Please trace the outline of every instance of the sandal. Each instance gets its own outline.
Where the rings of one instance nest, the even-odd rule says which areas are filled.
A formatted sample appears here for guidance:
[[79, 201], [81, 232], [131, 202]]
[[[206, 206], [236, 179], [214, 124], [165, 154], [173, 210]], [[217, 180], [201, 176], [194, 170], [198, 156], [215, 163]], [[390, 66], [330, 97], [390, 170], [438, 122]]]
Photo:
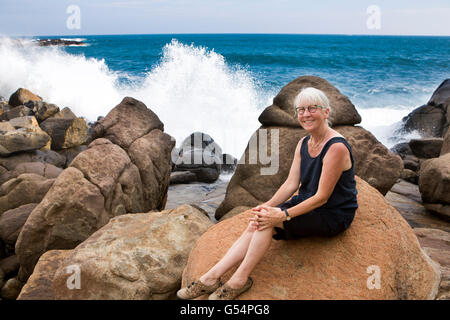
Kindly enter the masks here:
[[252, 278], [250, 276], [247, 281], [243, 287], [234, 289], [230, 287], [226, 284], [220, 287], [207, 298], [210, 300], [233, 300], [241, 294], [248, 290], [252, 286], [253, 282]]
[[215, 284], [208, 286], [202, 283], [200, 280], [194, 281], [191, 283], [186, 287], [179, 290], [178, 289], [177, 296], [178, 298], [183, 300], [187, 300], [196, 298], [203, 295], [212, 293], [213, 292], [222, 285], [219, 278]]

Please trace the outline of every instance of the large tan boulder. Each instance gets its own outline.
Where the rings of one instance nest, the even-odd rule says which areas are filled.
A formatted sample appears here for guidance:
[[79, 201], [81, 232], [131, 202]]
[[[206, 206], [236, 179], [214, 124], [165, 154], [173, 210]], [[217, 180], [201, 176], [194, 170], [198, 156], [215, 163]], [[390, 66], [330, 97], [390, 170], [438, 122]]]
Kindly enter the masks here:
[[[449, 128], [444, 136], [444, 139], [441, 151], [440, 150], [440, 154], [441, 156], [445, 154], [450, 153], [450, 128]], [[450, 115], [450, 112], [449, 113]]]
[[69, 107], [64, 107], [64, 108], [53, 115], [50, 117], [55, 118], [59, 118], [72, 119], [76, 119], [77, 117]]
[[142, 184], [140, 175], [138, 169], [131, 161], [128, 155], [122, 148], [106, 139], [101, 138], [94, 141], [89, 145], [88, 149], [77, 155], [71, 163], [70, 167], [75, 168], [82, 172], [85, 178], [99, 189], [104, 198], [105, 209], [110, 217], [129, 212], [142, 212], [146, 206], [143, 197]]
[[16, 278], [11, 278], [5, 282], [0, 291], [0, 296], [2, 299], [9, 300], [15, 300], [18, 296], [23, 286], [23, 283]]
[[403, 169], [403, 162], [400, 156], [394, 154], [376, 139], [374, 135], [368, 131], [358, 126], [341, 126], [334, 129], [344, 136], [352, 147], [352, 151], [355, 162], [355, 174], [366, 181], [384, 195], [388, 192], [397, 181]]
[[[31, 274], [32, 270], [40, 255], [51, 248], [66, 249], [72, 249], [109, 221], [112, 217], [129, 212], [141, 212], [147, 206], [144, 201], [141, 181], [138, 169], [131, 161], [127, 154], [123, 149], [106, 139], [97, 139], [89, 145], [88, 149], [78, 155], [72, 162], [70, 167], [62, 172], [56, 180], [53, 188], [33, 211], [22, 230], [16, 245], [16, 251], [20, 259], [22, 269], [22, 276]], [[46, 237], [41, 236], [46, 233]]]
[[7, 169], [0, 165], [0, 175], [2, 175], [7, 172]]
[[42, 101], [42, 98], [28, 90], [23, 88], [20, 88], [14, 92], [10, 97], [8, 104], [14, 107], [22, 105], [29, 101]]
[[23, 105], [21, 105], [13, 108], [4, 112], [0, 115], [0, 120], [2, 121], [6, 121], [21, 117], [29, 116], [33, 116], [33, 112], [27, 107]]
[[58, 106], [41, 101], [30, 101], [25, 103], [25, 106], [29, 108], [33, 113], [39, 123], [43, 122], [45, 120], [50, 117], [54, 116], [60, 110]]
[[[174, 209], [140, 214], [129, 214], [116, 217], [73, 250], [69, 254], [57, 270], [53, 282], [54, 295], [56, 299], [97, 299], [132, 300], [165, 299], [172, 297], [180, 286], [182, 272], [186, 264], [189, 253], [198, 238], [213, 224], [203, 213], [188, 205], [183, 205]], [[76, 266], [79, 271], [79, 289], [68, 288], [67, 283], [73, 272], [67, 272], [70, 266]]]
[[35, 203], [39, 203], [44, 197], [53, 184], [56, 179], [48, 179], [39, 175], [31, 173], [24, 173], [13, 179], [11, 179], [0, 186], [0, 217], [6, 210], [14, 209], [25, 204]]
[[[289, 127], [262, 127], [257, 130], [258, 136], [265, 135], [267, 129], [268, 153], [270, 155], [277, 150], [272, 151], [272, 132], [278, 132], [279, 143], [273, 145], [278, 146], [279, 160], [271, 174], [262, 174], [262, 170], [274, 165], [262, 165], [259, 161], [256, 165], [250, 162], [249, 144], [246, 149], [227, 188], [226, 196], [224, 200], [216, 211], [215, 217], [218, 221], [225, 214], [236, 206], [255, 206], [270, 199], [277, 190], [287, 178], [297, 144], [301, 138], [307, 135], [306, 131], [302, 129]], [[393, 154], [384, 146], [368, 131], [360, 127], [352, 126], [340, 126], [333, 128], [345, 137], [351, 146], [355, 162], [355, 173], [385, 195], [399, 178], [403, 168], [402, 159], [397, 155]]]
[[19, 269], [20, 265], [18, 259], [18, 257], [14, 254], [12, 255], [0, 260], [0, 269], [2, 269], [5, 274], [6, 277], [11, 277], [16, 275]]
[[241, 213], [250, 209], [251, 209], [251, 207], [245, 206], [239, 206], [234, 208], [228, 212], [223, 216], [221, 217], [219, 221], [224, 221], [222, 220], [228, 219], [237, 215]]
[[2, 115], [6, 112], [7, 112], [13, 108], [12, 106], [8, 105], [9, 104], [5, 101], [0, 101], [0, 118], [2, 118]]
[[31, 213], [21, 231], [16, 244], [16, 253], [19, 258], [21, 269], [19, 276], [20, 280], [25, 282], [32, 272], [40, 256], [45, 252], [51, 249], [71, 249], [83, 241], [102, 226], [108, 222], [109, 216], [104, 207], [104, 198], [98, 187], [85, 178], [82, 172], [75, 168], [71, 167], [62, 172], [54, 182], [52, 187], [39, 204]]
[[421, 246], [430, 257], [434, 261], [438, 263], [442, 275], [438, 295], [435, 299], [450, 300], [450, 233], [442, 230], [430, 228], [414, 228], [414, 231], [418, 239]]
[[51, 164], [43, 162], [22, 162], [17, 165], [14, 170], [6, 172], [0, 175], [0, 185], [7, 181], [11, 179], [15, 178], [24, 173], [33, 173], [44, 177], [50, 179], [56, 178], [62, 171], [62, 169], [55, 166]]
[[0, 157], [0, 166], [4, 167], [8, 171], [14, 170], [20, 163], [39, 162], [48, 163], [60, 168], [63, 168], [66, 160], [63, 156], [52, 150], [44, 150], [34, 150], [26, 152], [21, 152], [13, 154], [7, 157]]
[[302, 76], [292, 81], [282, 88], [281, 90], [273, 100], [273, 104], [265, 109], [261, 114], [258, 120], [265, 126], [286, 126], [300, 128], [298, 120], [294, 113], [294, 100], [297, 94], [304, 88], [309, 87], [313, 87], [323, 91], [327, 96], [330, 102], [332, 109], [329, 119], [333, 126], [340, 125], [353, 125], [361, 122], [361, 117], [354, 106], [348, 98], [342, 94], [339, 90], [326, 80], [322, 78], [314, 76]]
[[104, 225], [113, 217], [127, 213], [147, 212], [155, 209], [160, 210], [164, 208], [166, 200], [171, 167], [170, 152], [175, 143], [170, 136], [162, 132], [162, 124], [154, 113], [142, 103], [132, 98], [125, 98], [120, 104], [111, 110], [101, 123], [97, 124], [96, 139], [89, 144], [88, 148], [80, 153], [71, 161], [70, 166], [59, 175], [54, 186], [31, 214], [23, 228], [16, 243], [16, 250], [21, 266], [19, 273], [20, 280], [25, 281], [31, 274], [35, 265], [42, 254], [51, 249], [72, 249]]
[[5, 244], [7, 246], [14, 248], [16, 242], [22, 228], [32, 211], [37, 205], [37, 203], [31, 203], [29, 204], [25, 204], [14, 209], [9, 210], [3, 213], [0, 217], [0, 238]]
[[74, 147], [82, 144], [86, 141], [88, 128], [86, 122], [83, 118], [55, 118], [51, 117], [42, 122], [40, 126], [52, 139], [51, 148], [54, 150], [59, 150]]
[[422, 163], [419, 173], [419, 189], [421, 193], [423, 202], [430, 203], [435, 203], [450, 204], [450, 152], [437, 158], [427, 160]]
[[4, 283], [5, 276], [4, 272], [0, 267], [0, 289], [3, 287]]
[[146, 107], [142, 102], [130, 97], [125, 97], [120, 104], [115, 107], [109, 112], [107, 116], [98, 121], [92, 129], [92, 133], [89, 139], [94, 139], [102, 137], [119, 146], [127, 152], [132, 161], [139, 170], [140, 177], [141, 176], [145, 207], [139, 212], [146, 212], [152, 209], [162, 210], [165, 205], [166, 197], [169, 184], [171, 165], [171, 152], [175, 144], [175, 140], [163, 131], [164, 126], [156, 114]]
[[54, 275], [61, 264], [71, 251], [72, 250], [50, 250], [43, 254], [40, 258], [33, 273], [23, 287], [17, 299], [18, 300], [54, 300], [53, 288], [52, 287]]
[[[239, 299], [434, 299], [438, 290], [440, 279], [440, 273], [438, 267], [422, 250], [412, 229], [396, 210], [387, 204], [383, 196], [362, 179], [356, 177], [357, 183], [359, 207], [352, 225], [340, 235], [331, 238], [311, 237], [288, 241], [279, 241], [273, 240], [268, 250], [251, 274], [254, 281], [252, 288], [240, 296]], [[232, 244], [247, 227], [251, 214], [247, 211], [216, 224], [201, 236], [190, 253], [188, 262], [183, 274], [183, 286], [197, 278], [219, 261]], [[225, 282], [237, 268], [235, 267], [221, 278]]]
[[50, 136], [40, 128], [37, 121], [34, 116], [26, 116], [24, 117], [16, 118], [11, 120], [7, 123], [0, 124], [0, 156], [4, 157], [16, 152], [39, 149], [47, 145], [50, 140]]
[[65, 158], [65, 161], [64, 168], [68, 167], [71, 163], [74, 158], [80, 153], [87, 149], [88, 148], [87, 145], [80, 145], [74, 147], [63, 149], [57, 151], [58, 153], [59, 154]]
[[93, 129], [92, 140], [101, 137], [107, 138], [112, 142], [120, 146], [125, 150], [137, 139], [148, 133], [154, 129], [158, 129], [163, 131], [164, 126], [156, 114], [146, 107], [142, 102], [130, 97], [125, 97], [122, 102], [110, 111], [107, 116], [97, 122]]
[[140, 176], [142, 180], [142, 184], [144, 200], [144, 207], [142, 211], [146, 212], [151, 209], [163, 210], [165, 206], [169, 184], [171, 168], [170, 152], [175, 143], [169, 136], [157, 128], [152, 130], [147, 134], [137, 139], [129, 146], [128, 153], [131, 160], [139, 170]]

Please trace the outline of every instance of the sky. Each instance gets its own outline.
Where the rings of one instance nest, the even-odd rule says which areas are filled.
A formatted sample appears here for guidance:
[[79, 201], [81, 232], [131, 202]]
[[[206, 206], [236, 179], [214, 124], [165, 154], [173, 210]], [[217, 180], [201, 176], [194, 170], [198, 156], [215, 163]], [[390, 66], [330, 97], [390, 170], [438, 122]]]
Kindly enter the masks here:
[[392, 35], [437, 35], [450, 36], [450, 0], [369, 0], [350, 0], [346, 1], [316, 0], [305, 1], [301, 0], [128, 0], [0, 0], [0, 35], [13, 36], [67, 35], [132, 34], [226, 33], [280, 33], [303, 34], [349, 34]]

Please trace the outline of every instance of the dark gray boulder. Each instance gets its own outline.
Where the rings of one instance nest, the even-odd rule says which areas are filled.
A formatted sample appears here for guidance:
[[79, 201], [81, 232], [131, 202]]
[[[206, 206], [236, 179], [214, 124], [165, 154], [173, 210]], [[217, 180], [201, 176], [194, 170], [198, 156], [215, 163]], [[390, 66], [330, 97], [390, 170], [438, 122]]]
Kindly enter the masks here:
[[443, 138], [428, 138], [424, 139], [410, 139], [409, 145], [414, 155], [420, 158], [424, 158], [426, 159], [439, 157], [443, 143]]
[[217, 180], [220, 174], [222, 168], [223, 158], [222, 150], [210, 135], [200, 132], [194, 132], [184, 140], [180, 148], [173, 171], [190, 171], [196, 175], [196, 181], [205, 182], [213, 182]]
[[450, 102], [450, 79], [445, 79], [434, 92], [427, 104], [416, 109], [408, 115], [403, 118], [403, 131], [410, 132], [416, 130], [424, 137], [443, 137], [449, 127], [450, 121], [450, 112], [449, 108]]

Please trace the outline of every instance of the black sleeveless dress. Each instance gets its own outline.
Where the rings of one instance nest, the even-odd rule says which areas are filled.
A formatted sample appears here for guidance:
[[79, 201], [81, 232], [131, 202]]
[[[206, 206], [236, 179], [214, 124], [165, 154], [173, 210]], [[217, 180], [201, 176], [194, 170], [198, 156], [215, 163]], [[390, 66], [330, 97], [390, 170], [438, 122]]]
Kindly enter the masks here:
[[327, 141], [318, 157], [311, 157], [309, 153], [307, 144], [311, 136], [307, 136], [303, 141], [301, 147], [301, 184], [298, 195], [292, 197], [289, 201], [285, 202], [278, 207], [283, 210], [294, 206], [314, 195], [317, 191], [322, 169], [322, 161], [331, 145], [335, 143], [343, 143], [349, 150], [352, 164], [351, 168], [343, 172], [336, 185], [327, 203], [307, 213], [295, 217], [288, 221], [283, 222], [284, 229], [275, 227], [276, 234], [272, 235], [274, 239], [279, 240], [295, 239], [308, 236], [322, 236], [329, 237], [334, 236], [342, 232], [348, 228], [352, 222], [357, 208], [357, 197], [356, 182], [354, 176], [354, 161], [349, 143], [343, 137], [334, 137]]

